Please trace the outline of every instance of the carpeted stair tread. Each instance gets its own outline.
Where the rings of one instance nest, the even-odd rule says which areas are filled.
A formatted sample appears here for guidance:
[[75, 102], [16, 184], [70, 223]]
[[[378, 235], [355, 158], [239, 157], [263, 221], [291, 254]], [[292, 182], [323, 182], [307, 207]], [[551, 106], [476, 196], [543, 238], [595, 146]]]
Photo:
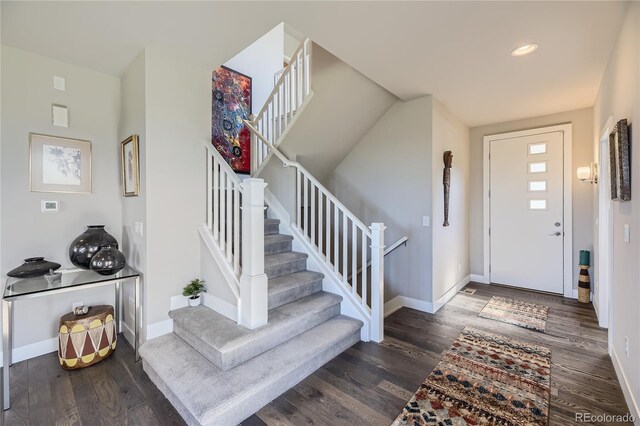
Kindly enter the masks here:
[[272, 309], [316, 293], [322, 290], [322, 282], [325, 276], [320, 273], [312, 271], [304, 271], [286, 275], [268, 280], [268, 287], [269, 309]]
[[140, 349], [144, 369], [152, 380], [190, 425], [236, 425], [254, 413], [360, 339], [361, 322], [345, 316], [337, 316], [237, 367], [227, 371], [222, 371], [173, 333], [162, 336], [145, 342]]
[[204, 306], [179, 308], [168, 313], [174, 322], [174, 332], [222, 370], [228, 370], [298, 335], [339, 314], [342, 297], [331, 293], [320, 292], [269, 311], [269, 322], [265, 326], [251, 330]]
[[275, 254], [287, 252], [291, 251], [292, 246], [293, 236], [284, 234], [275, 234], [271, 235], [265, 235], [264, 238], [265, 255]]
[[264, 220], [264, 234], [267, 235], [271, 235], [278, 234], [279, 232], [279, 228], [280, 220], [276, 219], [273, 219], [267, 218], [265, 219]]
[[306, 270], [306, 261], [308, 257], [308, 254], [299, 252], [292, 251], [289, 252], [265, 255], [264, 262], [265, 274], [270, 278], [274, 278]]

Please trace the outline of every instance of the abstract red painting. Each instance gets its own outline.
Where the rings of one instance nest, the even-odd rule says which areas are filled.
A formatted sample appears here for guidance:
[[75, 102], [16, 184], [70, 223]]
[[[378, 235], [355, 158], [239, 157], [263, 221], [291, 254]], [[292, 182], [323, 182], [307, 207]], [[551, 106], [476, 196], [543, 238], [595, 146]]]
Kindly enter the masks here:
[[250, 156], [250, 132], [243, 122], [244, 119], [250, 119], [251, 111], [251, 101], [252, 79], [248, 76], [223, 66], [221, 66], [212, 73], [212, 119], [211, 123], [212, 143], [217, 150], [237, 173], [250, 173], [251, 169]]

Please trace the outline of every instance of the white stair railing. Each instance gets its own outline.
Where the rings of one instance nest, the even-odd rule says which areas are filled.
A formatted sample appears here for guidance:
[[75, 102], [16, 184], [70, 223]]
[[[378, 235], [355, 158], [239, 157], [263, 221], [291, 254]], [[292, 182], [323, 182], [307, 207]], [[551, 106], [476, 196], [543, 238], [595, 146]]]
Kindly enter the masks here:
[[[300, 164], [289, 160], [263, 135], [248, 121], [244, 121], [252, 134], [252, 138], [280, 160], [285, 167], [294, 167], [296, 171], [296, 211], [292, 226], [300, 232], [311, 245], [351, 299], [358, 305], [370, 323], [370, 339], [378, 342], [383, 340], [384, 298], [384, 223], [373, 223], [369, 228], [351, 212], [327, 189]], [[371, 274], [369, 277], [367, 266], [371, 262]], [[360, 269], [362, 273], [354, 273]]]
[[268, 297], [267, 277], [264, 273], [264, 189], [266, 185], [261, 179], [249, 179], [241, 180], [210, 142], [206, 141], [204, 145], [206, 149], [207, 167], [207, 219], [206, 226], [211, 234], [211, 239], [204, 240], [238, 301], [238, 322], [250, 328], [255, 328], [267, 323]]
[[[309, 39], [305, 39], [300, 45], [292, 56], [291, 60], [282, 72], [265, 104], [252, 121], [254, 127], [272, 146], [277, 146], [279, 140], [293, 121], [295, 115], [310, 98], [311, 94], [311, 43]], [[251, 167], [252, 175], [255, 175], [269, 154], [269, 149], [261, 140], [257, 139], [251, 147]]]

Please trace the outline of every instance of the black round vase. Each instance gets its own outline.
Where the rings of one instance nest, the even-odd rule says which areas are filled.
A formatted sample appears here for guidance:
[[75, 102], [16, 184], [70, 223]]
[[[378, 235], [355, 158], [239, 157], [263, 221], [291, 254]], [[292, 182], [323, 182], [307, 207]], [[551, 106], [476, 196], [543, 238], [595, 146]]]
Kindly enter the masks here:
[[42, 257], [34, 257], [30, 258], [24, 259], [24, 264], [14, 269], [7, 273], [8, 276], [18, 278], [29, 278], [42, 276], [51, 270], [57, 270], [62, 266], [56, 262], [47, 261]]
[[104, 230], [104, 225], [90, 225], [85, 232], [73, 240], [69, 249], [69, 257], [71, 262], [76, 266], [85, 269], [90, 269], [91, 259], [102, 248], [108, 246], [118, 248], [117, 240], [111, 235]]
[[118, 250], [117, 246], [106, 246], [102, 248], [91, 258], [90, 269], [95, 272], [102, 275], [112, 275], [118, 272], [124, 268], [126, 264], [126, 259], [123, 253]]

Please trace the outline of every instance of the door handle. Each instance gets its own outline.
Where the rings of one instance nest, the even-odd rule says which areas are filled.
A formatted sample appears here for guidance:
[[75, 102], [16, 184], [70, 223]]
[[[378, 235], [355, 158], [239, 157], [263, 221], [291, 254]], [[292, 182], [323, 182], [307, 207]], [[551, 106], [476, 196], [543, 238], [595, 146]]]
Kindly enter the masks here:
[[550, 236], [561, 236], [562, 234], [562, 233], [558, 231], [558, 232], [553, 233], [551, 234], [547, 234]]

